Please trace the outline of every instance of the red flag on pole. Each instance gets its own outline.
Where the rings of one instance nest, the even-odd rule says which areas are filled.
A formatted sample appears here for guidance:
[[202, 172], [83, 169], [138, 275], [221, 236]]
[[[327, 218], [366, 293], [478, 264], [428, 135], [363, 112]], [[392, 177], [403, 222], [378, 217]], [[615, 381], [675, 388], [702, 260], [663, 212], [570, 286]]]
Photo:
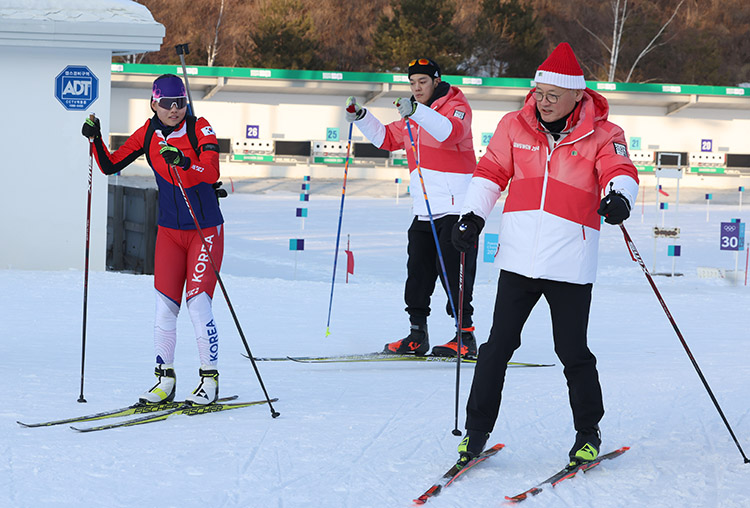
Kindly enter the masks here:
[[660, 184], [658, 187], [658, 192], [663, 195], [665, 196], [669, 196], [669, 194], [665, 191], [662, 188]]
[[348, 274], [354, 274], [354, 260], [353, 251], [349, 250], [350, 244], [349, 239], [349, 235], [347, 235], [347, 248], [345, 252], [347, 256], [347, 268], [346, 283], [348, 283]]
[[346, 250], [345, 252], [347, 256], [347, 273], [353, 275], [354, 273], [354, 259], [353, 252], [349, 250]]

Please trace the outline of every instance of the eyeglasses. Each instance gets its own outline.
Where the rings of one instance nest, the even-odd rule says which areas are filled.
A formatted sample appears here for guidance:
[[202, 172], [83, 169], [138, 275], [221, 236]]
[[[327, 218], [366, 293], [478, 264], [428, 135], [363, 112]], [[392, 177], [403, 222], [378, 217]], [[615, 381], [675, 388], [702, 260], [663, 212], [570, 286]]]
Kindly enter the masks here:
[[430, 65], [430, 61], [427, 59], [421, 58], [423, 59], [416, 59], [409, 62], [409, 67], [413, 66], [418, 63], [420, 65]]
[[158, 104], [162, 108], [168, 110], [175, 106], [178, 109], [184, 109], [187, 105], [187, 97], [162, 97], [158, 99], [154, 99]]
[[542, 102], [546, 98], [550, 104], [556, 104], [561, 96], [569, 90], [564, 91], [560, 94], [554, 94], [548, 93], [546, 94], [538, 90], [537, 90], [532, 93], [533, 98], [537, 102]]

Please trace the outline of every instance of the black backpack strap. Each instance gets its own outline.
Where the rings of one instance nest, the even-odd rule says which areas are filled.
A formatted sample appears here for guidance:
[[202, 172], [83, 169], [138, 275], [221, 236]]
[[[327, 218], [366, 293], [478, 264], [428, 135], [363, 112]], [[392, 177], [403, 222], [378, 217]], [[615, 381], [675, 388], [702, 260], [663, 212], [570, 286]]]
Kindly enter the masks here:
[[150, 158], [149, 151], [151, 140], [154, 134], [155, 130], [153, 126], [153, 121], [149, 121], [148, 126], [144, 135], [143, 150], [147, 160], [148, 166], [153, 167], [152, 163]]
[[190, 143], [193, 148], [196, 155], [200, 156], [197, 136], [195, 131], [197, 118], [192, 115], [186, 115], [186, 130]]

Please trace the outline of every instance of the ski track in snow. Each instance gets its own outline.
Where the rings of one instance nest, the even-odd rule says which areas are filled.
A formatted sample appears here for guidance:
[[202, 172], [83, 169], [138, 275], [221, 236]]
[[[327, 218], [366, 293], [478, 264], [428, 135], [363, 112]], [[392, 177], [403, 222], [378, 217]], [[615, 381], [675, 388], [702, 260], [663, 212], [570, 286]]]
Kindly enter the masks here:
[[[74, 433], [66, 426], [26, 429], [15, 424], [85, 414], [127, 405], [152, 383], [153, 278], [146, 276], [93, 271], [90, 275], [84, 405], [76, 402], [80, 385], [82, 271], [57, 272], [0, 270], [0, 301], [5, 329], [0, 348], [7, 367], [6, 390], [12, 403], [0, 408], [4, 458], [0, 471], [0, 506], [17, 508], [82, 507], [407, 507], [453, 464], [459, 439], [454, 436], [455, 364], [300, 364], [289, 362], [256, 362], [280, 418], [272, 419], [267, 405], [193, 417], [177, 416], [154, 424], [87, 434]], [[603, 226], [589, 331], [590, 347], [597, 357], [606, 411], [602, 424], [604, 451], [631, 445], [626, 454], [526, 501], [528, 507], [568, 507], [747, 508], [750, 504], [750, 474], [640, 268], [630, 258], [618, 227]], [[227, 220], [223, 278], [254, 357], [378, 352], [384, 343], [404, 336], [408, 327], [403, 301], [409, 207], [407, 200], [353, 197], [346, 200], [329, 338], [325, 334], [340, 197], [314, 195], [304, 206], [292, 194], [235, 194], [221, 203]], [[734, 268], [734, 254], [719, 251], [719, 222], [749, 215], [730, 205], [712, 205], [708, 223], [704, 204], [681, 204], [679, 216], [683, 254], [676, 265], [682, 277], [655, 277], [655, 282], [744, 449], [750, 449], [748, 316], [750, 289], [727, 280], [697, 278], [697, 266]], [[548, 307], [541, 300], [528, 320], [514, 360], [556, 364], [550, 368], [508, 368], [501, 415], [488, 443], [504, 442], [507, 447], [428, 502], [431, 507], [504, 506], [504, 496], [518, 494], [562, 468], [574, 435], [562, 367], [553, 352]], [[221, 337], [221, 392], [247, 401], [264, 399], [219, 288], [213, 303]], [[189, 320], [183, 311], [179, 319], [176, 358], [179, 397], [184, 397], [197, 383], [197, 354]], [[479, 262], [474, 302], [478, 342], [484, 342], [491, 324], [497, 276], [494, 266]], [[640, 207], [626, 225], [649, 270], [653, 267], [652, 225], [662, 223], [651, 206], [640, 223]], [[444, 314], [445, 297], [437, 289], [429, 322], [432, 346], [451, 339], [454, 321]], [[458, 423], [461, 429], [474, 366], [462, 365]], [[348, 233], [355, 256], [355, 273], [345, 285], [345, 246]], [[672, 270], [664, 242], [658, 243], [656, 272]], [[306, 238], [305, 252], [288, 252], [289, 238]], [[303, 230], [293, 211], [297, 205], [310, 208]], [[500, 212], [496, 207], [484, 232], [497, 232]]]

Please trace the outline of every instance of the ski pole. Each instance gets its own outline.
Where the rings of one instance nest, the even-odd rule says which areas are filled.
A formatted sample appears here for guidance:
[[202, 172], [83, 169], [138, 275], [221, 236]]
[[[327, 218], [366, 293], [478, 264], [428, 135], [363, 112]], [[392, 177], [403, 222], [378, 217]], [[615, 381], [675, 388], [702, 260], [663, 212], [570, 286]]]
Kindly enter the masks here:
[[[216, 277], [242, 341], [248, 356], [250, 358], [253, 368], [270, 409], [272, 417], [275, 418], [280, 415], [273, 407], [272, 403], [265, 386], [238, 319], [217, 267], [211, 254], [209, 246], [187, 195], [178, 168], [171, 165], [170, 166], [174, 173], [183, 198], [187, 206], [197, 231], [200, 237], [207, 257]], [[167, 142], [163, 141], [159, 145], [166, 146]]]
[[682, 345], [694, 367], [708, 394], [722, 419], [744, 460], [744, 463], [750, 463], [750, 459], [745, 454], [739, 442], [710, 387], [700, 368], [677, 325], [659, 291], [653, 279], [636, 248], [634, 243], [623, 224], [620, 225], [627, 246], [628, 246], [632, 259], [639, 264], [654, 292], [678, 337]]
[[410, 125], [409, 117], [405, 118], [408, 132], [417, 170], [421, 185], [426, 206], [440, 264], [447, 294], [454, 319], [456, 322], [456, 327], [460, 334], [460, 326], [458, 322], [456, 310], [453, 300], [448, 281], [447, 273], [444, 262], [429, 201], [423, 176]]
[[[81, 375], [80, 394], [76, 402], [83, 403], [87, 402], [84, 396], [84, 377], [87, 323], [87, 303], [90, 245], [90, 232], [91, 212], [92, 190], [93, 166], [93, 139], [89, 137], [89, 156], [88, 179], [87, 213], [85, 233], [84, 281], [82, 331]], [[88, 118], [95, 121], [95, 114], [91, 113]]]
[[334, 287], [338, 255], [341, 231], [345, 196], [351, 145], [353, 123], [350, 123], [349, 128], [346, 159], [344, 169], [344, 174], [340, 207], [334, 259], [331, 290], [329, 302], [328, 316], [326, 328], [326, 337], [330, 336], [330, 325]]
[[[182, 195], [203, 245], [212, 268], [214, 272], [239, 334], [265, 397], [267, 401], [273, 418], [277, 417], [281, 414], [274, 409], [258, 368], [250, 349], [239, 321], [215, 263], [204, 235], [191, 204], [186, 193], [179, 171], [176, 167], [170, 166], [177, 178], [176, 179]], [[184, 60], [184, 54], [189, 54], [188, 43], [175, 46], [177, 53], [180, 57], [182, 64], [184, 81], [189, 102], [191, 114], [195, 116], [195, 111], [193, 105]], [[162, 141], [160, 145], [167, 145], [166, 141]]]
[[188, 97], [190, 108], [190, 114], [194, 116], [196, 115], [194, 109], [190, 91], [188, 84], [186, 68], [185, 59], [185, 55], [189, 54], [189, 47], [187, 42], [183, 44], [179, 44], [175, 46], [176, 53], [177, 53], [180, 59]]
[[[456, 378], [455, 401], [455, 415], [453, 435], [461, 437], [462, 433], [458, 427], [459, 409], [460, 370], [461, 364], [462, 337], [463, 315], [464, 284], [465, 278], [465, 252], [460, 252], [459, 279], [458, 314], [458, 320], [459, 326], [457, 330], [457, 357]], [[467, 228], [459, 226], [459, 229], [463, 231]]]

